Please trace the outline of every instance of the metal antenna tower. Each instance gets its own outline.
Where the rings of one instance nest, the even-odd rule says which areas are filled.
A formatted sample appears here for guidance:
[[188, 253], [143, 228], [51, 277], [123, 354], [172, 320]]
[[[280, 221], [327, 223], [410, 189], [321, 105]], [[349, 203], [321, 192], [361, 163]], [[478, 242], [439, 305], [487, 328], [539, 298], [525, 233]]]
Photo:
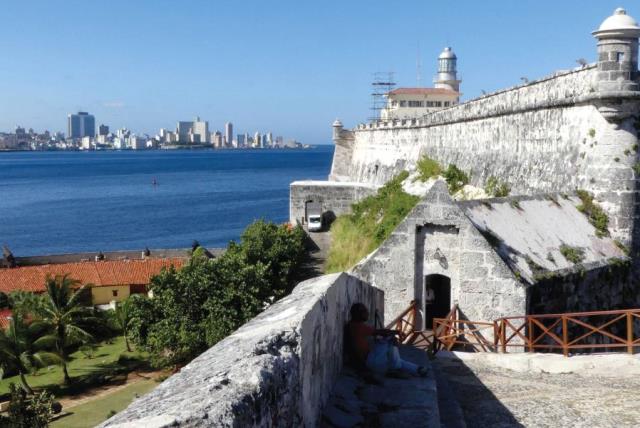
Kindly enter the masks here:
[[394, 72], [376, 72], [373, 76], [373, 81], [371, 85], [372, 89], [371, 95], [372, 97], [372, 106], [371, 108], [372, 114], [369, 120], [373, 122], [380, 120], [380, 111], [385, 108], [387, 103], [386, 95], [395, 87], [394, 76]]

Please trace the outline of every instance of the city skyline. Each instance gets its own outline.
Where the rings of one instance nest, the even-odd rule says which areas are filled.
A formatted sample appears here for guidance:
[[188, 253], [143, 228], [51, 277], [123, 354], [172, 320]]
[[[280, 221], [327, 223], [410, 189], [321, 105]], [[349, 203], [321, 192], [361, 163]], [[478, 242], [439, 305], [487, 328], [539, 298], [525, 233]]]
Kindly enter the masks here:
[[[162, 2], [117, 2], [111, 5], [65, 3], [35, 2], [5, 5], [6, 24], [0, 30], [0, 43], [6, 56], [0, 70], [0, 88], [6, 101], [0, 104], [0, 130], [11, 131], [17, 124], [42, 130], [61, 130], [60, 119], [73, 111], [90, 111], [102, 122], [151, 134], [176, 117], [205, 116], [223, 124], [228, 117], [257, 129], [273, 128], [311, 144], [330, 143], [330, 124], [337, 116], [349, 127], [366, 120], [370, 106], [369, 85], [375, 71], [394, 70], [398, 86], [416, 86], [419, 61], [422, 86], [431, 86], [438, 53], [449, 44], [459, 56], [463, 101], [497, 89], [521, 83], [521, 77], [544, 76], [556, 70], [573, 68], [580, 57], [595, 62], [589, 33], [571, 31], [574, 27], [595, 29], [601, 18], [621, 2], [596, 0], [586, 2], [570, 1], [561, 3], [544, 1], [528, 4], [498, 1], [489, 6], [462, 0], [456, 8], [413, 1], [395, 9], [391, 15], [381, 15], [375, 2], [325, 3], [316, 6], [283, 1], [275, 5], [251, 1], [241, 14], [251, 32], [228, 31], [225, 24], [241, 17], [236, 3], [188, 1], [177, 6]], [[191, 64], [179, 59], [197, 53], [200, 60]], [[27, 32], [19, 25], [28, 17], [31, 24]], [[628, 3], [628, 13], [638, 15], [637, 7]]]

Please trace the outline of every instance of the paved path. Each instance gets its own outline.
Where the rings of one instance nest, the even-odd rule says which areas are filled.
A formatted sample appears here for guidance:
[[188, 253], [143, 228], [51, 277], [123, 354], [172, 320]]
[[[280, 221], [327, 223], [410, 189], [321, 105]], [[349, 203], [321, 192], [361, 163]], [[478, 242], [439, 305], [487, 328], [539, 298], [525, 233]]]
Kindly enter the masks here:
[[[330, 400], [323, 412], [321, 428], [336, 428], [357, 427], [376, 428], [393, 427], [412, 428], [429, 427], [440, 428], [434, 373], [431, 369], [427, 377], [411, 377], [404, 379], [376, 376], [367, 376], [366, 380], [350, 369], [346, 368], [334, 386]], [[402, 357], [429, 368], [425, 352], [404, 346], [401, 350]]]
[[489, 366], [479, 361], [438, 358], [433, 366], [435, 370], [440, 369], [446, 376], [460, 403], [468, 427], [640, 427], [640, 378], [621, 371], [606, 377], [600, 375], [562, 374], [519, 372]]

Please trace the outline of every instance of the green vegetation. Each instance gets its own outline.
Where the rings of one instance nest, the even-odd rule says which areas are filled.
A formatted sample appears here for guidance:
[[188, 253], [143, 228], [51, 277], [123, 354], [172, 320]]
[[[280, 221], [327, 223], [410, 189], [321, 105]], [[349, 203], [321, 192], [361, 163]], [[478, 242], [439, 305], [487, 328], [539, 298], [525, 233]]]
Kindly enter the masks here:
[[495, 197], [504, 197], [509, 195], [510, 191], [510, 187], [507, 183], [500, 180], [494, 176], [490, 176], [487, 180], [484, 191], [490, 196]]
[[584, 250], [578, 247], [574, 247], [563, 244], [560, 248], [561, 253], [565, 259], [574, 264], [581, 263], [584, 259]]
[[75, 406], [64, 409], [72, 414], [64, 417], [50, 423], [52, 428], [84, 428], [96, 426], [115, 414], [128, 406], [135, 398], [143, 395], [151, 391], [157, 386], [157, 382], [150, 380], [142, 380], [127, 386], [117, 391], [88, 402]]
[[442, 172], [441, 165], [437, 161], [430, 158], [424, 155], [417, 163], [417, 170], [419, 173], [418, 179], [423, 182], [427, 181], [428, 179], [433, 178], [439, 176]]
[[417, 203], [419, 198], [403, 191], [401, 183], [408, 177], [408, 172], [404, 171], [384, 185], [376, 194], [366, 198], [352, 206], [352, 214], [340, 216], [333, 224], [331, 229], [332, 237], [332, 244], [325, 268], [326, 272], [336, 272], [348, 269], [380, 245], [400, 223]]
[[588, 132], [589, 137], [594, 138], [596, 134], [596, 132], [594, 128], [590, 128]]
[[[77, 392], [89, 387], [105, 383], [111, 380], [116, 379], [133, 370], [145, 367], [148, 354], [138, 351], [127, 353], [123, 337], [119, 337], [98, 343], [92, 356], [87, 356], [81, 350], [71, 353], [68, 357], [67, 370], [73, 381], [73, 385], [61, 385], [63, 374], [61, 366], [50, 366], [37, 370], [33, 370], [25, 376], [28, 383], [34, 389], [46, 388], [58, 397], [73, 392]], [[19, 375], [0, 379], [0, 394], [7, 394], [10, 389], [10, 384], [20, 382]]]
[[582, 202], [577, 208], [581, 212], [586, 215], [590, 223], [595, 227], [597, 236], [600, 237], [609, 236], [608, 225], [608, 217], [604, 210], [595, 202], [592, 194], [584, 190], [577, 190], [576, 193]]
[[619, 162], [620, 160], [620, 158], [619, 157], [615, 157], [614, 160], [614, 162]]
[[43, 329], [47, 332], [33, 343], [37, 347], [51, 348], [61, 361], [64, 377], [64, 381], [67, 385], [71, 383], [71, 379], [68, 373], [67, 364], [69, 353], [80, 345], [94, 340], [93, 336], [87, 331], [85, 326], [93, 324], [97, 321], [92, 310], [82, 305], [81, 299], [86, 286], [84, 285], [74, 291], [72, 287], [78, 283], [66, 276], [48, 277], [45, 286], [47, 291], [40, 311], [38, 320], [32, 323], [34, 327]]
[[454, 164], [450, 164], [447, 169], [442, 173], [448, 185], [449, 191], [451, 194], [455, 193], [463, 188], [463, 186], [469, 183], [469, 176], [465, 172], [461, 170]]
[[615, 245], [626, 255], [628, 256], [629, 254], [629, 248], [620, 241], [621, 240], [615, 239], [617, 240], [614, 240]]
[[114, 320], [117, 326], [122, 333], [122, 337], [124, 338], [126, 346], [127, 351], [131, 352], [132, 350], [128, 340], [129, 331], [129, 327], [132, 321], [131, 299], [128, 299], [122, 302], [117, 303], [114, 311]]
[[[43, 428], [47, 427], [51, 418], [54, 413], [54, 403], [52, 395], [46, 391], [35, 394], [28, 397], [25, 391], [18, 388], [14, 385], [11, 385], [10, 396], [10, 402], [6, 417], [0, 414], [0, 426], [4, 427], [27, 428]], [[59, 413], [60, 407], [58, 403], [55, 407]]]
[[210, 259], [205, 256], [201, 248], [195, 250], [189, 262], [179, 271], [173, 268], [163, 271], [151, 280], [150, 287], [153, 299], [134, 295], [131, 304], [131, 320], [129, 327], [131, 338], [136, 345], [150, 353], [152, 364], [157, 367], [185, 364], [255, 316], [271, 303], [289, 293], [297, 281], [304, 255], [304, 232], [301, 228], [258, 221], [247, 227], [241, 237], [240, 243], [230, 243], [225, 253], [218, 258]]
[[22, 314], [18, 312], [11, 319], [9, 326], [7, 330], [0, 330], [0, 356], [2, 375], [6, 372], [17, 372], [23, 390], [29, 394], [33, 394], [33, 391], [26, 379], [25, 375], [35, 370], [39, 367], [43, 367], [50, 364], [59, 362], [57, 355], [43, 351], [37, 351], [34, 343], [37, 337], [39, 330], [36, 325], [26, 323]]
[[640, 162], [636, 162], [633, 167], [633, 169], [637, 177], [640, 177]]
[[515, 199], [513, 199], [509, 201], [510, 206], [513, 208], [520, 210], [522, 209], [520, 205], [519, 200]]
[[625, 149], [624, 154], [626, 156], [627, 156], [631, 155], [631, 151], [629, 149]]

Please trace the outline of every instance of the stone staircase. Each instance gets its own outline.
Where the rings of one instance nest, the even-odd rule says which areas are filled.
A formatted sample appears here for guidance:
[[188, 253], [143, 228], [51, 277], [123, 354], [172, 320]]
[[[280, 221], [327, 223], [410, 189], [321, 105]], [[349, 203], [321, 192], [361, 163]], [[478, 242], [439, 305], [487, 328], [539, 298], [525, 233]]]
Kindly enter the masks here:
[[429, 374], [425, 377], [394, 378], [372, 375], [362, 376], [346, 366], [335, 384], [330, 398], [324, 410], [320, 424], [322, 428], [372, 427], [377, 428], [395, 427], [416, 428], [420, 427], [439, 428], [467, 428], [461, 409], [445, 377], [435, 371], [425, 351], [409, 346], [401, 346], [400, 351], [402, 358], [426, 367]]

